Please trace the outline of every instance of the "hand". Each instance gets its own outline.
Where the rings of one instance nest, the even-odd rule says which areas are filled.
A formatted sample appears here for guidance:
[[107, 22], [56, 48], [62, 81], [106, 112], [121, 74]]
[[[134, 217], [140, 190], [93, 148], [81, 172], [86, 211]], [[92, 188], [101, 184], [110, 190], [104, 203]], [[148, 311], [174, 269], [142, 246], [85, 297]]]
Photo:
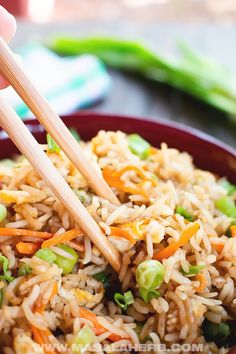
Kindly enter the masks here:
[[[10, 42], [14, 35], [16, 31], [16, 21], [14, 17], [5, 9], [1, 6], [0, 7], [0, 36], [8, 43]], [[0, 77], [0, 89], [2, 89], [8, 86], [9, 85], [5, 79], [1, 76]]]

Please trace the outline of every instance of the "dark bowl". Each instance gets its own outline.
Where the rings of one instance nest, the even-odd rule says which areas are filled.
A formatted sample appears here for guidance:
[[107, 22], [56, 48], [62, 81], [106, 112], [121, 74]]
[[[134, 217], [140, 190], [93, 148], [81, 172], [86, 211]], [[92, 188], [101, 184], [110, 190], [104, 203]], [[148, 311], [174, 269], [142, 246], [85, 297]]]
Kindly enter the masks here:
[[[208, 170], [222, 176], [227, 176], [231, 182], [236, 183], [236, 151], [225, 144], [197, 130], [175, 123], [171, 123], [161, 120], [155, 120], [125, 117], [113, 115], [101, 114], [90, 112], [82, 112], [82, 113], [66, 116], [62, 118], [65, 123], [68, 127], [75, 127], [84, 140], [91, 139], [100, 130], [120, 130], [129, 133], [137, 133], [141, 135], [154, 146], [158, 147], [161, 142], [166, 142], [169, 147], [173, 147], [182, 151], [186, 151], [193, 156], [195, 165], [200, 168]], [[17, 150], [4, 132], [0, 132], [1, 149], [0, 150], [0, 158], [11, 157]], [[40, 143], [45, 143], [45, 131], [36, 120], [27, 120], [26, 123], [28, 127]]]

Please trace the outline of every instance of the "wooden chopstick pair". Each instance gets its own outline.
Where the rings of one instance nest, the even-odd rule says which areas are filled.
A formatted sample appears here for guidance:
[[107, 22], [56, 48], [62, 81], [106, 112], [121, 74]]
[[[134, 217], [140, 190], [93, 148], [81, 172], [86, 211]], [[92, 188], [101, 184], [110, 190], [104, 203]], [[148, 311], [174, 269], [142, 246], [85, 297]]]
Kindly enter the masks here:
[[[29, 131], [14, 110], [0, 96], [0, 125], [7, 133], [11, 139], [18, 148], [26, 157], [38, 173], [43, 178], [50, 188], [71, 214], [84, 232], [98, 248], [117, 273], [121, 266], [119, 253], [116, 250], [110, 243], [97, 224], [63, 178]], [[92, 189], [100, 196], [119, 206], [119, 201], [102, 176], [91, 164], [85, 155], [83, 151], [68, 129], [57, 114], [51, 107], [47, 101], [38, 91], [18, 64], [15, 59], [13, 54], [8, 46], [0, 36], [0, 72], [12, 86], [29, 108], [35, 116], [49, 133], [71, 161], [84, 177]]]

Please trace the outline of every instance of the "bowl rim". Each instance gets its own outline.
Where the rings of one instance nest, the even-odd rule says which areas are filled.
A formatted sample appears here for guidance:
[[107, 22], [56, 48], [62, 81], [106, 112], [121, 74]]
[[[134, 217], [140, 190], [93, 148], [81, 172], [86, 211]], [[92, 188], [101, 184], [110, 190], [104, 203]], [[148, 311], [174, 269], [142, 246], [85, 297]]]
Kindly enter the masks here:
[[[177, 131], [185, 133], [194, 138], [200, 139], [200, 140], [206, 142], [204, 143], [209, 143], [225, 151], [230, 154], [236, 159], [236, 149], [224, 142], [219, 139], [212, 136], [198, 129], [184, 124], [179, 122], [171, 121], [167, 119], [160, 117], [156, 118], [140, 116], [136, 116], [128, 115], [107, 113], [99, 112], [88, 110], [84, 110], [82, 111], [73, 113], [61, 116], [62, 120], [75, 116], [76, 117], [96, 118], [100, 119], [104, 118], [115, 119], [123, 119], [131, 121], [129, 122], [137, 121], [141, 122], [142, 121], [145, 123], [158, 124]], [[24, 121], [26, 125], [30, 126], [31, 131], [33, 127], [30, 125], [32, 124], [35, 126], [40, 125], [40, 123], [37, 119], [27, 118]]]

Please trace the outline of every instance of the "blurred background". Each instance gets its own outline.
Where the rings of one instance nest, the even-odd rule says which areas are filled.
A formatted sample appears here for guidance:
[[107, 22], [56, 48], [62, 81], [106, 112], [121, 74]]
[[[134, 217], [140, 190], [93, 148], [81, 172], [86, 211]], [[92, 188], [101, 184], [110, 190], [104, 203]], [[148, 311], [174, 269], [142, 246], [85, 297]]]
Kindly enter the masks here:
[[227, 22], [234, 21], [236, 17], [236, 4], [235, 0], [146, 0], [39, 0], [16, 0], [12, 1], [6, 0], [1, 0], [1, 4], [12, 12], [20, 16], [26, 16], [33, 21], [39, 22], [50, 21], [93, 20], [104, 20], [108, 21], [121, 20], [128, 20], [139, 21], [142, 23], [147, 23], [159, 21], [170, 21], [201, 22], [210, 20], [215, 21]]
[[[67, 113], [83, 109], [91, 109], [95, 111], [172, 120], [200, 129], [236, 147], [236, 72], [236, 0], [20, 0], [0, 0], [0, 4], [16, 15], [18, 22], [18, 31], [12, 45], [23, 57], [24, 64], [31, 76], [51, 101], [60, 114]], [[119, 43], [119, 57], [114, 56], [114, 45], [109, 47], [104, 55], [105, 44], [100, 40], [99, 48], [87, 43], [67, 44], [70, 38], [86, 38], [94, 35], [98, 37], [109, 36], [110, 39], [131, 40], [145, 45], [158, 55], [158, 60], [148, 58], [128, 47], [129, 55], [123, 55], [122, 61], [123, 44]], [[21, 104], [9, 90], [6, 94], [23, 117], [29, 114]], [[187, 45], [183, 59], [179, 60], [179, 51], [177, 47], [180, 42]], [[61, 42], [62, 37], [67, 38], [67, 42]], [[48, 46], [55, 51], [48, 52]], [[54, 52], [59, 53], [62, 57], [56, 56]], [[87, 53], [95, 55], [91, 58]]]

